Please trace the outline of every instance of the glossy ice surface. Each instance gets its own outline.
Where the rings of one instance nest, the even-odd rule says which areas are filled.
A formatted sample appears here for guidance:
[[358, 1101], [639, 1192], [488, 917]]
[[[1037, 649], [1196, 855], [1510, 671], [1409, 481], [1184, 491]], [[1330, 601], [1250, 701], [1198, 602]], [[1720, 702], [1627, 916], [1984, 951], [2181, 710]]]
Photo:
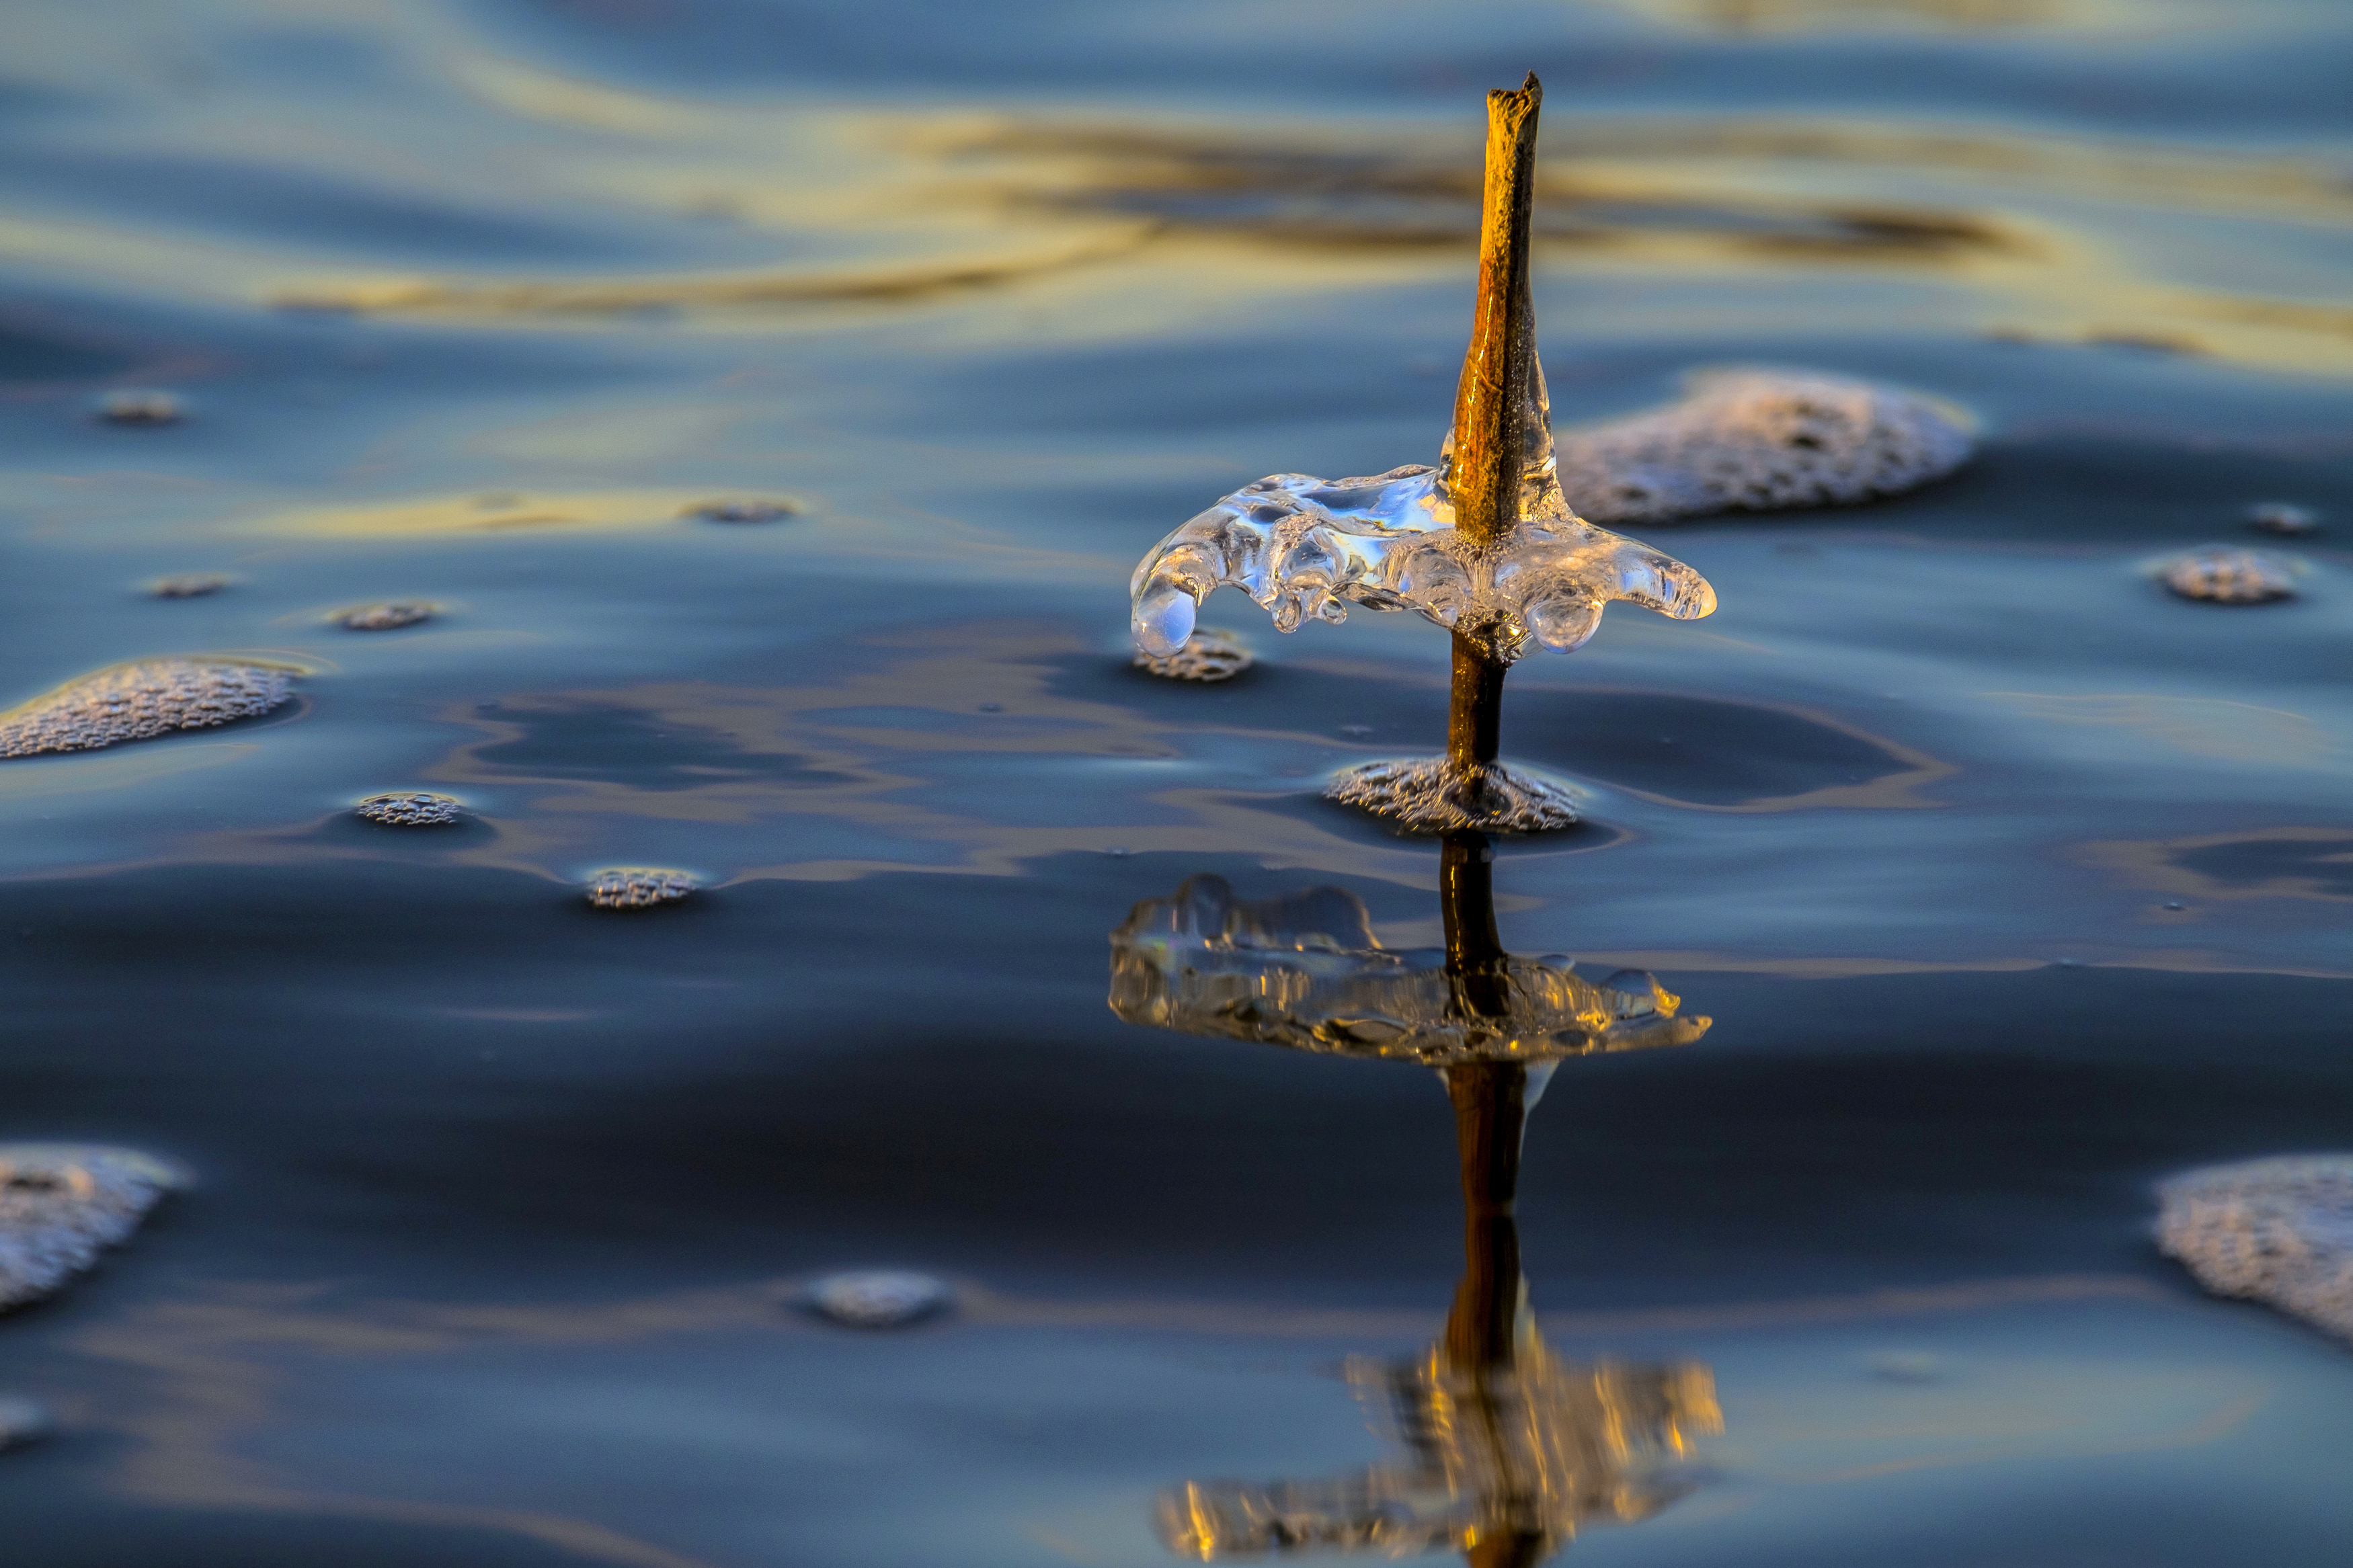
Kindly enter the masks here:
[[1534, 405], [1525, 414], [1529, 435], [1517, 525], [1499, 545], [1476, 545], [1457, 531], [1443, 467], [1406, 466], [1370, 477], [1326, 480], [1296, 472], [1271, 475], [1233, 493], [1169, 534], [1137, 565], [1130, 584], [1133, 637], [1146, 657], [1174, 656], [1192, 636], [1198, 606], [1219, 585], [1240, 588], [1271, 614], [1278, 629], [1289, 634], [1307, 620], [1343, 623], [1352, 605], [1381, 611], [1412, 610], [1439, 626], [1479, 634], [1508, 662], [1535, 642], [1554, 652], [1571, 652], [1594, 635], [1607, 603], [1624, 600], [1682, 620], [1706, 616], [1716, 607], [1714, 591], [1697, 573], [1669, 556], [1584, 521], [1565, 502], [1555, 469], [1548, 401], [1539, 369]]

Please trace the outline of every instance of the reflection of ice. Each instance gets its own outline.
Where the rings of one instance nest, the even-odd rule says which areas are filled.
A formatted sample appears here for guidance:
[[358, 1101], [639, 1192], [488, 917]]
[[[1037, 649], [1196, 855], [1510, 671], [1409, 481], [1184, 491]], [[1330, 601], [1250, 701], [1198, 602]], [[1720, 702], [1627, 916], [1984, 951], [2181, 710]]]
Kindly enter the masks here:
[[1379, 946], [1361, 900], [1335, 887], [1259, 901], [1238, 900], [1223, 879], [1204, 874], [1187, 880], [1171, 899], [1145, 900], [1113, 933], [1110, 1006], [1124, 1021], [1317, 1051], [1443, 1065], [1473, 1059], [1546, 1060], [1567, 1056], [1688, 1043], [1705, 1032], [1711, 1020], [1677, 1016], [1680, 1000], [1646, 973], [1621, 970], [1597, 984], [1576, 973], [1569, 959], [1510, 957], [1503, 961], [1501, 994], [1466, 1002], [1463, 979], [1449, 973], [1444, 950], [1389, 950]]
[[1714, 590], [1683, 563], [1580, 520], [1562, 499], [1549, 437], [1549, 412], [1538, 373], [1536, 395], [1522, 435], [1529, 459], [1523, 475], [1518, 525], [1504, 543], [1482, 548], [1457, 532], [1445, 469], [1409, 465], [1377, 476], [1327, 480], [1303, 474], [1275, 474], [1235, 491], [1167, 536], [1138, 565], [1131, 582], [1134, 637], [1146, 654], [1167, 656], [1190, 637], [1198, 604], [1219, 586], [1239, 587], [1269, 612], [1286, 634], [1309, 619], [1340, 622], [1352, 604], [1383, 611], [1414, 610], [1444, 627], [1482, 632], [1507, 661], [1534, 640], [1556, 652], [1572, 651], [1593, 635], [1607, 602], [1623, 599], [1681, 619], [1704, 616], [1715, 607]]
[[1376, 1422], [1409, 1457], [1409, 1462], [1377, 1466], [1351, 1477], [1266, 1483], [1191, 1482], [1160, 1499], [1159, 1526], [1162, 1540], [1176, 1554], [1197, 1560], [1320, 1548], [1401, 1557], [1510, 1536], [1556, 1548], [1586, 1524], [1648, 1519], [1691, 1489], [1659, 1463], [1689, 1455], [1693, 1437], [1723, 1430], [1712, 1374], [1703, 1364], [1640, 1365], [1569, 1363], [1556, 1358], [1526, 1321], [1512, 1364], [1470, 1371], [1451, 1367], [1441, 1351], [1396, 1362], [1354, 1356], [1345, 1373]]
[[2163, 1184], [2158, 1235], [2161, 1250], [2181, 1261], [2205, 1288], [2220, 1295], [2256, 1300], [2353, 1341], [2353, 1155], [2317, 1155], [2274, 1158], [2192, 1171]]
[[1956, 410], [1902, 390], [1823, 374], [1741, 369], [1695, 376], [1686, 399], [1664, 408], [1564, 434], [1559, 447], [1559, 483], [1582, 514], [1607, 523], [1653, 522], [1731, 510], [1771, 510], [1853, 502], [1905, 491], [1955, 469], [1970, 455], [1969, 429]]

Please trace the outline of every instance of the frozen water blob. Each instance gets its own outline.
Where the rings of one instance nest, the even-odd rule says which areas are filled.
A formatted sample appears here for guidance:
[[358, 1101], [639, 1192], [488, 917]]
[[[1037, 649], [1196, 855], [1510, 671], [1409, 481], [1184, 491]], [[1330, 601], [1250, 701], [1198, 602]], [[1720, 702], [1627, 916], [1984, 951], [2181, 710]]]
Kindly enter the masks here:
[[337, 614], [332, 619], [346, 629], [366, 632], [397, 629], [419, 624], [433, 618], [437, 607], [429, 603], [416, 601], [391, 601], [355, 607]]
[[2183, 1264], [2202, 1287], [2217, 1295], [2257, 1300], [2353, 1342], [2353, 1155], [2327, 1154], [2273, 1158], [2194, 1170], [2160, 1184], [2159, 1249]]
[[880, 1270], [839, 1273], [817, 1279], [807, 1289], [804, 1300], [811, 1310], [842, 1326], [872, 1330], [907, 1326], [942, 1313], [953, 1306], [953, 1292], [945, 1283], [931, 1276], [909, 1271]]
[[92, 1266], [104, 1250], [125, 1240], [164, 1194], [187, 1185], [187, 1174], [174, 1165], [127, 1149], [64, 1144], [0, 1143], [0, 1310], [47, 1297]]
[[687, 872], [653, 868], [614, 868], [598, 872], [593, 879], [586, 896], [589, 903], [596, 908], [617, 910], [642, 910], [683, 900], [698, 889], [698, 881]]
[[1570, 431], [1560, 439], [1558, 473], [1561, 488], [1580, 514], [1611, 523], [1658, 522], [1733, 510], [1767, 510], [1857, 502], [1901, 493], [1954, 471], [1972, 454], [1973, 439], [1968, 416], [1943, 403], [1898, 389], [1814, 373], [1739, 368], [1694, 375], [1683, 401], [1645, 414]]
[[362, 800], [354, 809], [355, 815], [367, 821], [392, 826], [424, 826], [450, 825], [459, 821], [462, 813], [462, 804], [453, 797], [425, 792], [379, 794]]
[[208, 728], [272, 711], [290, 696], [291, 670], [225, 661], [170, 658], [125, 665], [88, 676], [0, 715], [0, 757], [10, 758], [95, 749], [185, 730]]
[[2284, 558], [2269, 552], [2217, 545], [2202, 548], [2168, 560], [2158, 568], [2158, 577], [2169, 591], [2187, 599], [2226, 605], [2248, 605], [2272, 602], [2294, 596], [2295, 564]]

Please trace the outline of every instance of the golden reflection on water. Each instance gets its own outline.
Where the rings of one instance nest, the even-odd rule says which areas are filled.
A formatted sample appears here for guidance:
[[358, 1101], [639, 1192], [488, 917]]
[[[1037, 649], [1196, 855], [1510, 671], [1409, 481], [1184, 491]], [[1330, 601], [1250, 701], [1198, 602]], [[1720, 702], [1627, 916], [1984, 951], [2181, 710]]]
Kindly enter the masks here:
[[1490, 845], [1482, 834], [1448, 835], [1440, 868], [1444, 955], [1396, 954], [1378, 946], [1361, 900], [1330, 888], [1248, 904], [1212, 879], [1194, 878], [1173, 900], [1145, 901], [1114, 933], [1111, 1006], [1126, 1022], [1439, 1067], [1454, 1107], [1465, 1221], [1465, 1267], [1441, 1336], [1418, 1357], [1348, 1359], [1345, 1378], [1399, 1458], [1345, 1476], [1261, 1482], [1189, 1480], [1159, 1500], [1158, 1532], [1173, 1553], [1199, 1561], [1306, 1549], [1397, 1556], [1458, 1550], [1472, 1568], [1525, 1568], [1554, 1553], [1586, 1525], [1648, 1519], [1692, 1487], [1672, 1466], [1724, 1426], [1710, 1370], [1702, 1363], [1634, 1364], [1565, 1361], [1545, 1342], [1527, 1302], [1514, 1210], [1525, 1120], [1560, 1058], [1569, 1055], [1695, 1041], [1711, 1021], [1678, 1017], [1679, 1001], [1645, 974], [1587, 983], [1564, 960], [1519, 960], [1503, 951], [1495, 922]]

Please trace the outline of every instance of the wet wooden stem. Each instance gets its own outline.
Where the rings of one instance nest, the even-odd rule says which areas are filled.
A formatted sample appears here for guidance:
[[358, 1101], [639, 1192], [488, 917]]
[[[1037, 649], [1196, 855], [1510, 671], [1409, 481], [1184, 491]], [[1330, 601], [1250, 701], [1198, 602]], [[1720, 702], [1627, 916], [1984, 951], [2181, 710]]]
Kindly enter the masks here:
[[[1530, 276], [1530, 241], [1541, 85], [1531, 72], [1521, 89], [1489, 92], [1478, 294], [1472, 332], [1458, 386], [1447, 484], [1458, 531], [1470, 542], [1483, 549], [1504, 543], [1518, 521], [1536, 355]], [[1482, 626], [1455, 633], [1448, 758], [1451, 771], [1475, 790], [1496, 756], [1504, 661], [1495, 656]]]

